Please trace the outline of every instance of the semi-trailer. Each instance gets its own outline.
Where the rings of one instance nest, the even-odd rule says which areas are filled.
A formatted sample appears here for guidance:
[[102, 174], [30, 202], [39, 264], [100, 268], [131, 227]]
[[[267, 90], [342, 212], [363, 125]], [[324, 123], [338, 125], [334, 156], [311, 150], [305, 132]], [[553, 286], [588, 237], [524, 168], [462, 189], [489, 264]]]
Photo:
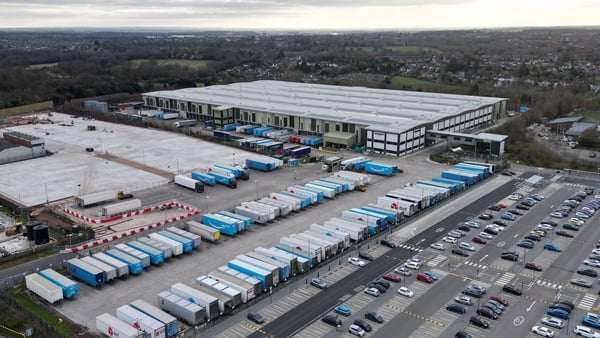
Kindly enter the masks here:
[[471, 185], [477, 182], [479, 178], [478, 174], [473, 172], [450, 169], [442, 172], [440, 177], [444, 178], [456, 180], [465, 182], [467, 185]]
[[345, 170], [352, 170], [353, 168], [354, 163], [361, 162], [359, 161], [363, 161], [366, 159], [363, 157], [354, 157], [356, 158], [345, 159], [347, 160], [342, 160], [340, 163], [340, 167]]
[[[254, 252], [258, 253], [273, 260], [275, 260], [288, 265], [292, 276], [296, 276], [299, 272], [301, 273], [305, 271], [299, 271], [298, 262], [297, 256], [296, 256], [275, 248], [270, 248], [258, 247], [254, 249]], [[308, 269], [308, 267], [305, 268]]]
[[204, 323], [206, 315], [203, 307], [188, 300], [172, 293], [169, 291], [163, 291], [157, 295], [157, 302], [161, 309], [170, 314], [176, 317], [189, 325], [194, 326]]
[[328, 220], [324, 221], [323, 226], [327, 228], [345, 232], [349, 234], [351, 239], [357, 242], [361, 241], [369, 236], [368, 227], [367, 225], [363, 223], [341, 218], [334, 217]]
[[172, 256], [178, 256], [182, 254], [183, 254], [183, 244], [170, 238], [164, 236], [159, 233], [151, 233], [147, 236], [154, 240], [169, 246], [171, 248]]
[[276, 193], [277, 194], [286, 196], [297, 199], [300, 201], [301, 210], [311, 205], [312, 203], [312, 198], [310, 195], [306, 194], [300, 194], [302, 193], [297, 194], [293, 194], [288, 192], [284, 190]]
[[193, 221], [187, 221], [187, 229], [188, 231], [198, 235], [205, 240], [215, 243], [219, 242], [220, 238], [220, 232], [219, 230], [209, 226], [207, 226], [199, 222]]
[[101, 191], [84, 195], [77, 197], [77, 206], [81, 208], [85, 208], [96, 204], [105, 202], [110, 201], [116, 199], [117, 196], [115, 192], [111, 190], [107, 190], [105, 191]]
[[378, 212], [389, 215], [394, 218], [393, 219], [393, 224], [397, 224], [398, 223], [404, 218], [404, 214], [402, 210], [394, 209], [377, 204], [370, 203], [362, 207], [363, 208], [377, 212]]
[[220, 168], [228, 171], [232, 173], [235, 177], [240, 179], [243, 180], [249, 180], [250, 176], [248, 170], [240, 167], [238, 166], [231, 166], [220, 164], [214, 164], [213, 167], [218, 168]]
[[116, 311], [117, 318], [121, 320], [135, 328], [137, 328], [141, 331], [143, 331], [151, 337], [156, 338], [166, 338], [166, 329], [165, 324], [138, 310], [131, 306], [126, 304], [117, 308]]
[[343, 210], [342, 213], [342, 218], [347, 219], [365, 224], [368, 228], [369, 235], [374, 235], [380, 232], [382, 228], [383, 221], [379, 218], [374, 217], [361, 212], [357, 212], [349, 210]]
[[238, 222], [240, 221], [235, 221], [230, 218], [226, 218], [222, 215], [210, 214], [202, 214], [202, 223], [213, 228], [217, 229], [223, 234], [231, 236], [236, 235], [238, 231]]
[[339, 238], [328, 236], [319, 232], [314, 231], [310, 229], [308, 229], [299, 234], [304, 235], [305, 235], [313, 237], [327, 241], [333, 243], [335, 246], [335, 250], [333, 250], [337, 253], [335, 254], [343, 252], [345, 248], [344, 240]]
[[237, 224], [237, 229], [238, 233], [242, 232], [247, 229], [246, 228], [247, 224], [245, 219], [238, 217], [233, 217], [220, 213], [216, 213], [211, 215], [232, 223]]
[[414, 195], [420, 196], [429, 197], [429, 206], [433, 205], [444, 198], [443, 197], [442, 195], [439, 191], [435, 191], [431, 188], [427, 187], [420, 187], [412, 185], [412, 186], [405, 187], [400, 190], [410, 193]]
[[177, 283], [172, 285], [170, 290], [172, 293], [188, 300], [203, 307], [205, 310], [205, 317], [207, 321], [211, 321], [216, 320], [219, 316], [219, 308], [218, 299], [204, 293], [199, 290], [187, 285], [181, 283]]
[[289, 156], [293, 158], [299, 158], [307, 156], [311, 153], [311, 147], [305, 146], [301, 147], [299, 147], [291, 150]]
[[52, 304], [56, 303], [64, 299], [63, 294], [63, 289], [58, 285], [43, 277], [37, 273], [33, 273], [25, 276], [25, 280], [27, 289], [34, 293], [49, 303]]
[[237, 122], [233, 123], [232, 123], [224, 125], [223, 128], [224, 131], [232, 131], [236, 130], [237, 127], [241, 126], [241, 124]]
[[245, 217], [249, 218], [254, 222], [260, 224], [267, 224], [269, 221], [269, 216], [267, 212], [264, 212], [259, 210], [251, 209], [250, 207], [244, 206], [236, 206], [234, 209], [235, 213]]
[[61, 287], [64, 299], [69, 299], [77, 295], [78, 291], [78, 284], [74, 281], [61, 274], [50, 268], [39, 271], [39, 274], [51, 282]]
[[325, 183], [328, 185], [331, 185], [337, 187], [338, 194], [341, 193], [345, 192], [349, 190], [350, 184], [347, 183], [349, 182], [342, 182], [334, 180], [331, 180], [327, 178], [321, 178], [315, 181]]
[[437, 182], [430, 180], [417, 180], [416, 185], [417, 186], [429, 186], [436, 187], [444, 189], [447, 189], [449, 192], [449, 194], [453, 194], [457, 191], [457, 187], [453, 184], [444, 183], [442, 182]]
[[279, 193], [270, 193], [268, 198], [273, 199], [279, 201], [283, 201], [292, 205], [292, 210], [295, 211], [299, 211], [303, 208], [301, 199], [297, 198], [298, 197], [293, 197]]
[[369, 215], [373, 215], [377, 217], [383, 217], [385, 223], [390, 224], [395, 224], [396, 218], [396, 214], [394, 213], [389, 212], [375, 209], [367, 206], [363, 206], [359, 208], [353, 208], [349, 210], [360, 212], [365, 212]]
[[247, 230], [251, 228], [252, 222], [253, 222], [251, 218], [224, 210], [222, 210], [217, 212], [217, 214], [239, 220], [243, 221], [244, 229], [245, 230]]
[[210, 175], [199, 172], [191, 172], [191, 178], [197, 180], [201, 182], [205, 185], [211, 186], [215, 186], [216, 184], [216, 179]]
[[279, 280], [284, 282], [288, 280], [292, 276], [291, 272], [291, 268], [289, 264], [283, 263], [266, 256], [254, 251], [252, 251], [245, 254], [247, 256], [259, 260], [268, 264], [276, 266], [278, 269], [279, 276]]
[[297, 185], [293, 185], [295, 186], [289, 187], [286, 190], [289, 192], [294, 193], [299, 192], [307, 194], [311, 196], [312, 198], [312, 202], [313, 204], [317, 203], [322, 202], [323, 198], [323, 192], [319, 190], [311, 189], [308, 187]]
[[134, 241], [130, 241], [125, 244], [129, 246], [146, 254], [150, 257], [150, 262], [154, 265], [161, 265], [164, 261], [164, 254], [162, 250], [153, 247], [145, 243], [135, 240]]
[[419, 210], [418, 205], [412, 202], [406, 201], [396, 198], [385, 196], [378, 196], [376, 204], [393, 209], [400, 210], [403, 212], [405, 217], [410, 217]]
[[420, 189], [418, 188], [424, 189], [433, 193], [437, 193], [438, 201], [445, 199], [451, 195], [452, 193], [451, 189], [444, 187], [429, 184], [425, 184], [420, 182], [416, 182], [413, 186], [415, 188]]
[[254, 158], [252, 159], [246, 159], [246, 166], [249, 168], [262, 171], [271, 171], [276, 170], [278, 166], [276, 161], [274, 159], [272, 160], [268, 160], [261, 158]]
[[[293, 255], [297, 257], [298, 263], [298, 271], [303, 271], [308, 272], [312, 268], [316, 267], [318, 265], [318, 261], [317, 257], [314, 253], [310, 253], [306, 251], [302, 251], [301, 248], [291, 247], [287, 245], [279, 243], [274, 248], [277, 250], [285, 252]], [[304, 268], [304, 270], [301, 269]]]
[[256, 296], [262, 293], [262, 283], [259, 279], [255, 277], [242, 272], [238, 270], [233, 269], [225, 265], [218, 267], [217, 271], [228, 275], [238, 279], [244, 282], [253, 287], [253, 294]]
[[179, 114], [178, 113], [160, 112], [155, 116], [159, 119], [164, 120], [174, 119], [179, 118]]
[[102, 252], [93, 253], [92, 257], [96, 258], [96, 259], [116, 268], [117, 272], [117, 278], [126, 278], [129, 274], [129, 265], [122, 261], [109, 256]]
[[271, 285], [276, 287], [280, 281], [280, 276], [279, 267], [275, 265], [265, 262], [259, 259], [254, 258], [247, 255], [239, 255], [234, 258], [240, 261], [270, 272], [272, 276], [272, 280]]
[[207, 175], [214, 177], [217, 182], [218, 183], [226, 186], [230, 188], [235, 189], [237, 186], [237, 180], [233, 174], [224, 174], [217, 172], [213, 171], [209, 171]]
[[105, 275], [105, 282], [107, 283], [117, 278], [117, 269], [114, 267], [106, 263], [91, 256], [84, 256], [79, 259], [91, 265], [96, 267], [101, 270], [104, 271]]
[[104, 313], [96, 317], [96, 329], [105, 336], [111, 338], [115, 337], [122, 338], [138, 338], [144, 336], [137, 329], [121, 320], [107, 313]]
[[262, 292], [266, 292], [271, 287], [273, 286], [273, 276], [272, 271], [266, 270], [241, 261], [234, 259], [227, 262], [227, 266], [230, 268], [249, 275], [261, 281]]
[[371, 183], [372, 178], [371, 176], [367, 174], [357, 173], [356, 172], [341, 170], [343, 171], [338, 171], [333, 174], [333, 176], [338, 177], [344, 177], [358, 180], [359, 183], [366, 185], [370, 183]]
[[368, 163], [365, 163], [363, 169], [364, 167], [365, 172], [386, 176], [391, 176], [396, 173], [397, 173], [398, 169], [397, 166], [393, 165], [389, 165], [380, 163], [372, 162], [367, 162]]
[[333, 189], [334, 193], [334, 195], [338, 195], [342, 192], [342, 188], [341, 185], [337, 184], [330, 183], [320, 180], [314, 180], [307, 183], [307, 184], [326, 188]]
[[418, 210], [422, 210], [429, 206], [430, 201], [428, 197], [422, 196], [416, 196], [407, 192], [397, 189], [399, 190], [393, 190], [389, 192], [384, 196], [398, 200], [406, 201], [416, 205]]
[[285, 216], [289, 215], [292, 209], [290, 205], [284, 202], [273, 200], [269, 198], [265, 197], [263, 197], [257, 201], [258, 203], [270, 205], [276, 207], [278, 207], [280, 212], [280, 216], [286, 217]]
[[180, 128], [184, 127], [193, 126], [197, 125], [198, 121], [196, 120], [183, 120], [181, 121], [177, 121], [175, 122], [175, 126], [176, 128]]
[[342, 168], [345, 170], [361, 171], [365, 169], [364, 168], [365, 164], [370, 162], [373, 160], [367, 159], [364, 159], [354, 162], [349, 166], [347, 165]]
[[166, 337], [171, 337], [176, 335], [178, 331], [178, 327], [177, 318], [171, 315], [151, 304], [143, 300], [139, 299], [129, 303], [132, 307], [157, 320], [165, 325], [166, 333]]
[[140, 209], [142, 206], [141, 200], [137, 199], [130, 199], [124, 201], [103, 206], [102, 209], [102, 216], [110, 216], [119, 214]]
[[140, 274], [143, 270], [143, 264], [141, 260], [137, 258], [130, 255], [126, 254], [121, 251], [114, 249], [105, 250], [105, 254], [113, 258], [123, 262], [127, 264], [129, 269], [129, 273], [135, 275]]
[[200, 181], [190, 177], [183, 175], [176, 175], [174, 178], [174, 183], [178, 185], [192, 190], [198, 193], [202, 193], [204, 190], [204, 184]]
[[322, 225], [318, 224], [309, 224], [309, 230], [315, 232], [319, 233], [326, 236], [338, 239], [338, 240], [342, 241], [343, 245], [343, 249], [348, 249], [351, 245], [351, 239], [350, 235], [346, 232], [339, 231], [334, 229], [330, 229]]
[[453, 168], [458, 170], [462, 170], [471, 171], [479, 174], [479, 179], [481, 180], [489, 176], [489, 169], [486, 167], [464, 163], [459, 163], [455, 165], [454, 164]]
[[206, 295], [217, 299], [217, 302], [220, 316], [225, 315], [231, 313], [234, 308], [233, 301], [229, 296], [226, 296], [214, 290], [209, 287], [199, 284], [193, 284], [191, 287], [201, 292]]
[[143, 267], [145, 268], [151, 265], [151, 260], [149, 255], [139, 250], [134, 249], [134, 248], [122, 243], [119, 243], [114, 246], [115, 249], [120, 251], [133, 257], [138, 258], [141, 262], [142, 260]]
[[194, 249], [194, 245], [193, 240], [182, 236], [177, 234], [173, 232], [168, 231], [164, 230], [166, 231], [161, 231], [157, 232], [157, 234], [168, 239], [170, 239], [179, 243], [181, 243], [183, 251], [183, 253], [186, 253], [191, 251]]
[[234, 276], [228, 274], [218, 270], [209, 273], [208, 277], [235, 290], [240, 293], [241, 302], [246, 303], [251, 300], [255, 297], [254, 290], [254, 285], [251, 284]]
[[331, 257], [337, 253], [337, 242], [333, 242], [330, 240], [325, 240], [311, 235], [303, 232], [302, 233], [290, 234], [289, 237], [296, 239], [304, 240], [310, 247], [316, 246], [322, 248], [323, 255], [322, 259], [325, 260]]
[[319, 179], [326, 182], [338, 184], [342, 185], [342, 190], [343, 192], [356, 190], [355, 189], [355, 184], [353, 180], [350, 180], [340, 179], [333, 176], [330, 176], [325, 178]]
[[249, 202], [243, 202], [242, 201], [241, 206], [246, 208], [248, 209], [261, 211], [267, 213], [270, 221], [274, 220], [278, 215], [279, 213], [279, 209], [268, 205], [261, 204], [256, 202], [251, 201]]
[[201, 242], [202, 240], [200, 236], [185, 230], [175, 227], [169, 227], [165, 229], [166, 231], [171, 232], [180, 236], [186, 239], [188, 239], [192, 241], [193, 248], [196, 249], [200, 249], [201, 247]]
[[456, 180], [443, 178], [439, 177], [433, 177], [432, 176], [431, 181], [435, 182], [439, 182], [444, 183], [451, 184], [455, 186], [457, 191], [461, 191], [465, 189], [466, 187], [466, 183], [460, 180]]
[[168, 245], [146, 236], [141, 236], [143, 237], [138, 237], [137, 240], [138, 241], [158, 250], [159, 250], [163, 253], [163, 257], [165, 260], [169, 258], [173, 255], [172, 252], [172, 248]]
[[491, 163], [487, 163], [471, 161], [464, 161], [460, 163], [473, 165], [482, 167], [486, 167], [488, 169], [488, 173], [491, 175], [495, 173], [496, 171], [496, 164]]
[[105, 272], [77, 258], [73, 258], [67, 261], [67, 266], [69, 274], [74, 277], [92, 286], [97, 287], [102, 286], [105, 282]]
[[219, 294], [228, 298], [231, 302], [231, 308], [233, 309], [241, 304], [242, 305], [241, 292], [215, 280], [205, 275], [203, 275], [196, 278], [196, 282], [201, 285]]
[[304, 186], [310, 189], [322, 192], [324, 197], [329, 199], [333, 199], [334, 198], [336, 194], [334, 189], [316, 184], [315, 184], [311, 182], [304, 185]]
[[[303, 203], [304, 207], [305, 207], [312, 204], [317, 203], [318, 199], [316, 197], [314, 192], [306, 191], [307, 190], [293, 189], [289, 189], [292, 187], [288, 187], [285, 191], [279, 192], [281, 193], [285, 193], [285, 195], [291, 196], [298, 199], [304, 199]], [[308, 203], [305, 202], [308, 200]]]
[[325, 254], [322, 247], [315, 244], [311, 245], [309, 242], [302, 238], [295, 238], [290, 236], [280, 237], [280, 244], [284, 245], [293, 249], [307, 253], [309, 255], [305, 258], [311, 259], [313, 256], [316, 257], [316, 264], [312, 265], [313, 266], [321, 263], [321, 261], [325, 259]]

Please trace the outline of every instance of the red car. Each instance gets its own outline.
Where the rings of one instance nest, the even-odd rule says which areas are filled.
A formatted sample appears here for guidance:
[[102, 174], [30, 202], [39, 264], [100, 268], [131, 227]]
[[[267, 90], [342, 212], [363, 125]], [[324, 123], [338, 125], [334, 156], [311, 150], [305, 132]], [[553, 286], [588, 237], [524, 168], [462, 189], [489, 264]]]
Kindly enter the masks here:
[[382, 278], [389, 281], [395, 282], [397, 283], [401, 281], [401, 276], [395, 273], [391, 272], [389, 273], [384, 274]]
[[541, 271], [543, 270], [541, 266], [532, 262], [528, 262], [525, 264], [525, 268], [537, 271]]
[[507, 208], [507, 205], [503, 203], [498, 203], [495, 205], [501, 208]]
[[493, 300], [494, 300], [504, 305], [504, 306], [508, 306], [509, 304], [508, 300], [505, 299], [500, 297], [499, 295], [494, 295], [489, 298]]
[[433, 279], [425, 274], [423, 273], [418, 273], [416, 277], [417, 280], [428, 283], [433, 283]]
[[477, 237], [473, 237], [472, 240], [473, 242], [481, 244], [485, 244], [488, 242], [484, 239], [482, 238], [475, 236]]

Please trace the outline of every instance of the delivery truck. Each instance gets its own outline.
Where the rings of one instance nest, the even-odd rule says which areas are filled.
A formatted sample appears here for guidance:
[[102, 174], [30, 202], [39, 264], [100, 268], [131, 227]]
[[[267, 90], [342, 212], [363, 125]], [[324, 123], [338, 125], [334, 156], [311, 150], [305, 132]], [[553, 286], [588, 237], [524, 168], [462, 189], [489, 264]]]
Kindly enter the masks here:
[[237, 188], [237, 180], [233, 174], [225, 174], [218, 172], [213, 171], [209, 171], [207, 175], [214, 177], [217, 182], [218, 183], [226, 186], [233, 189]]
[[139, 259], [116, 249], [110, 249], [105, 251], [105, 254], [113, 258], [123, 262], [127, 264], [129, 269], [129, 273], [136, 275], [142, 272], [144, 267], [142, 261]]
[[33, 273], [25, 276], [25, 280], [27, 289], [34, 293], [44, 300], [51, 304], [54, 304], [64, 299], [63, 294], [63, 289], [58, 285], [43, 277], [37, 273]]
[[217, 244], [220, 240], [220, 232], [219, 230], [209, 226], [207, 226], [199, 222], [193, 221], [189, 221], [185, 224], [187, 224], [187, 229], [188, 231], [198, 235], [203, 239]]
[[172, 293], [190, 301], [191, 302], [203, 307], [205, 310], [205, 317], [207, 321], [212, 321], [216, 320], [219, 316], [219, 308], [218, 299], [204, 293], [199, 290], [187, 285], [181, 283], [177, 283], [172, 285], [170, 290]]
[[104, 271], [106, 278], [105, 282], [107, 283], [117, 278], [117, 270], [116, 268], [97, 259], [91, 256], [86, 256], [79, 258], [83, 261], [91, 265], [96, 267], [101, 270]]
[[172, 248], [168, 245], [146, 236], [142, 236], [137, 238], [137, 242], [138, 241], [158, 250], [159, 250], [163, 253], [163, 257], [165, 260], [171, 257], [172, 255]]
[[157, 295], [157, 302], [160, 308], [175, 317], [191, 326], [196, 326], [205, 322], [205, 309], [199, 305], [192, 302], [182, 297], [176, 295], [168, 291], [163, 291]]
[[141, 251], [122, 243], [121, 243], [114, 245], [114, 248], [122, 252], [131, 256], [139, 259], [142, 263], [144, 268], [149, 267], [151, 264], [151, 260], [149, 255]]
[[126, 243], [126, 245], [132, 248], [142, 252], [146, 254], [150, 257], [150, 261], [152, 265], [161, 265], [164, 261], [164, 252], [149, 245], [140, 241], [134, 240]]
[[40, 271], [39, 274], [51, 282], [61, 287], [64, 299], [69, 299], [77, 295], [78, 291], [78, 283], [72, 280], [52, 269], [48, 268]]
[[117, 308], [116, 311], [117, 318], [132, 326], [133, 327], [145, 332], [151, 337], [156, 338], [166, 338], [166, 328], [164, 324], [148, 315], [136, 309], [130, 305], [124, 305]]
[[138, 299], [130, 303], [132, 307], [157, 320], [165, 325], [166, 333], [166, 337], [172, 337], [176, 335], [178, 331], [178, 327], [177, 318], [165, 312], [153, 305], [141, 299]]
[[169, 227], [165, 229], [165, 230], [172, 233], [177, 235], [185, 239], [191, 240], [192, 242], [193, 249], [198, 249], [198, 251], [201, 247], [201, 238], [200, 236], [195, 234], [176, 227]]
[[129, 267], [126, 263], [122, 261], [109, 256], [102, 252], [93, 253], [92, 257], [96, 258], [96, 259], [116, 268], [118, 278], [126, 278], [129, 274]]
[[131, 325], [107, 313], [104, 313], [96, 317], [96, 329], [105, 336], [111, 338], [115, 337], [122, 338], [143, 338], [143, 333], [138, 330]]
[[89, 264], [84, 262], [77, 258], [73, 258], [67, 261], [67, 267], [70, 275], [92, 286], [97, 287], [102, 286], [105, 282], [105, 272]]
[[174, 182], [178, 185], [192, 190], [198, 193], [202, 193], [204, 190], [204, 184], [200, 181], [184, 175], [176, 175], [174, 178]]
[[182, 254], [183, 254], [183, 247], [182, 243], [176, 241], [164, 236], [159, 233], [149, 233], [148, 237], [169, 246], [171, 248], [172, 256], [178, 256]]

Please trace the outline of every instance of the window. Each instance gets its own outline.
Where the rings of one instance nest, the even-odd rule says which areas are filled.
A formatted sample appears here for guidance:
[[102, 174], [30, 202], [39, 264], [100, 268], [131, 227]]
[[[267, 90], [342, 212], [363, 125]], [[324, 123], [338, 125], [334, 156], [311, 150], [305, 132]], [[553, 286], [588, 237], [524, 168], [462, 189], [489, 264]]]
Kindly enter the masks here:
[[316, 130], [317, 123], [316, 119], [311, 119], [310, 122], [310, 130], [314, 131], [315, 130]]
[[325, 123], [324, 130], [325, 133], [328, 133], [330, 129], [330, 127], [329, 123]]
[[252, 113], [251, 115], [252, 119], [251, 118], [252, 122], [256, 122], [256, 113]]
[[348, 132], [348, 123], [342, 123], [342, 132]]
[[340, 126], [341, 125], [337, 124], [335, 126], [335, 131], [338, 132], [340, 131]]
[[350, 124], [349, 127], [349, 132], [351, 133], [355, 133], [356, 129], [356, 126], [354, 124]]

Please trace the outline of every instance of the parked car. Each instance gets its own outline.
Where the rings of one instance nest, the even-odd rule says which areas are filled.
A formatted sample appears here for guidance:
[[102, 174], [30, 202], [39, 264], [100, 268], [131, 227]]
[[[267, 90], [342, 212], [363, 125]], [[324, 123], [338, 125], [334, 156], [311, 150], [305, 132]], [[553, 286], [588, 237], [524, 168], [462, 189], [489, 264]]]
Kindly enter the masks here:
[[541, 237], [538, 235], [531, 233], [527, 235], [523, 238], [525, 239], [535, 241], [541, 241]]
[[420, 264], [414, 263], [416, 262], [411, 262], [409, 261], [404, 264], [405, 267], [411, 269], [416, 270], [420, 268]]
[[505, 309], [505, 305], [491, 298], [490, 298], [487, 302], [492, 304], [501, 310], [503, 310]]
[[562, 218], [565, 216], [560, 212], [553, 212], [548, 216], [555, 218]]
[[382, 276], [383, 279], [397, 283], [401, 281], [401, 277], [399, 274], [392, 272], [388, 273], [387, 273]]
[[472, 241], [479, 244], [487, 244], [487, 240], [484, 239], [480, 237], [476, 236], [472, 238]]
[[541, 266], [535, 263], [531, 262], [527, 262], [525, 265], [526, 270], [527, 269], [530, 269], [536, 271], [541, 271], [543, 270]]
[[503, 298], [499, 295], [493, 295], [489, 298], [500, 303], [505, 306], [505, 307], [509, 305], [509, 301], [507, 299]]
[[536, 225], [536, 229], [538, 229], [548, 231], [552, 230], [552, 226], [548, 224], [543, 223]]
[[327, 287], [327, 283], [323, 280], [319, 278], [312, 278], [310, 284], [313, 286], [317, 287], [321, 289], [326, 289]]
[[415, 295], [414, 294], [408, 287], [403, 287], [405, 286], [398, 288], [398, 294], [399, 294], [406, 297], [411, 298]]
[[[485, 228], [483, 232], [488, 234], [491, 235], [498, 235], [499, 231], [497, 229], [493, 228]], [[480, 235], [482, 238], [483, 236], [481, 236], [481, 233], [480, 234]]]
[[514, 252], [505, 252], [501, 254], [501, 258], [505, 260], [513, 261], [514, 262], [518, 261], [519, 257], [520, 256], [516, 253]]
[[357, 319], [352, 323], [362, 328], [363, 330], [367, 332], [371, 332], [372, 331], [372, 327], [369, 323], [362, 319]]
[[339, 327], [342, 325], [342, 321], [338, 316], [330, 315], [326, 315], [322, 317], [322, 321], [326, 323], [327, 324], [337, 327]]
[[363, 267], [367, 264], [366, 263], [358, 258], [359, 257], [349, 257], [348, 259], [348, 263], [349, 263], [356, 266]]
[[466, 309], [462, 305], [454, 303], [450, 303], [452, 304], [448, 304], [446, 307], [447, 310], [453, 312], [460, 314], [462, 314], [466, 313]]
[[447, 236], [446, 236], [442, 238], [442, 241], [453, 244], [457, 244], [457, 239], [453, 237]]
[[473, 303], [472, 297], [471, 299], [470, 297], [463, 295], [459, 295], [455, 297], [455, 301], [458, 303], [465, 305], [472, 305]]
[[491, 223], [497, 225], [504, 227], [507, 227], [509, 224], [500, 220], [495, 220]]
[[361, 337], [365, 336], [366, 332], [360, 326], [353, 324], [352, 323], [349, 327], [348, 332], [356, 336]]
[[540, 223], [542, 224], [547, 224], [553, 226], [551, 227], [555, 227], [559, 225], [556, 222], [548, 220], [545, 220]]
[[262, 324], [265, 322], [263, 317], [257, 312], [249, 312], [247, 315], [247, 319], [248, 319], [256, 323], [257, 324]]
[[548, 315], [562, 319], [569, 319], [570, 313], [562, 309], [556, 308], [548, 308], [546, 312]]
[[462, 249], [456, 248], [451, 250], [452, 254], [453, 254], [465, 257], [469, 257], [471, 255], [466, 251]]
[[466, 242], [462, 242], [460, 243], [459, 244], [459, 248], [462, 249], [469, 251], [475, 251], [475, 247], [471, 244]]
[[570, 280], [570, 283], [574, 285], [586, 288], [591, 288], [593, 284], [588, 280], [580, 278], [574, 278]]
[[[493, 239], [493, 238], [492, 234], [490, 234], [486, 232], [481, 232], [477, 235], [480, 237], [484, 239], [491, 240], [489, 239]], [[496, 233], [497, 235], [497, 232]]]
[[524, 204], [522, 204], [520, 203], [515, 206], [516, 209], [525, 210], [530, 210], [530, 207]]
[[456, 230], [451, 230], [453, 231], [448, 232], [447, 236], [449, 236], [455, 238], [460, 238], [464, 236], [464, 233], [460, 232]]
[[473, 338], [472, 335], [465, 331], [457, 331], [454, 337], [457, 338]]
[[560, 329], [564, 327], [564, 322], [560, 319], [552, 317], [543, 317], [541, 321], [544, 324], [548, 326]]
[[432, 279], [433, 281], [437, 281], [438, 279], [438, 275], [430, 271], [423, 271], [423, 275], [424, 274]]
[[380, 242], [381, 245], [391, 248], [396, 248], [397, 246], [393, 241], [386, 239], [381, 239]]
[[408, 276], [412, 275], [412, 273], [408, 268], [404, 267], [399, 267], [394, 270], [394, 272], [401, 275]]
[[583, 264], [596, 267], [600, 267], [600, 262], [599, 260], [589, 259], [585, 259], [583, 262]]
[[532, 327], [531, 332], [541, 336], [550, 338], [554, 337], [554, 332], [550, 329], [544, 326], [537, 326], [537, 325]]
[[511, 221], [516, 221], [516, 217], [513, 214], [509, 213], [504, 213], [502, 214], [501, 215], [501, 219], [503, 219]]
[[433, 284], [433, 279], [426, 275], [427, 274], [422, 273], [418, 273], [416, 276], [416, 278], [419, 282], [420, 281], [431, 284], [432, 282]]
[[509, 284], [505, 284], [502, 289], [502, 291], [518, 296], [521, 296], [522, 294], [522, 290], [514, 286]]
[[585, 326], [584, 326], [579, 325], [575, 327], [573, 332], [577, 335], [580, 336], [588, 338], [600, 338], [600, 333], [599, 333], [592, 329]]
[[443, 244], [441, 243], [433, 243], [429, 246], [432, 248], [438, 250], [445, 250], [445, 248]]
[[387, 289], [383, 285], [375, 283], [369, 283], [367, 286], [367, 288], [372, 288], [377, 289], [380, 293], [385, 293]]
[[579, 231], [579, 227], [571, 224], [569, 223], [565, 223], [564, 225], [563, 223], [563, 228], [567, 230], [578, 231]]
[[462, 225], [458, 226], [456, 230], [459, 230], [466, 233], [467, 231], [468, 233], [471, 229], [471, 228], [465, 225]]
[[502, 208], [497, 205], [493, 205], [487, 208], [492, 211], [500, 211], [501, 209]]
[[469, 287], [460, 292], [462, 293], [462, 294], [476, 298], [480, 298], [482, 297], [484, 293], [482, 291]]
[[494, 319], [494, 320], [498, 318], [498, 316], [495, 312], [488, 308], [484, 307], [477, 309], [477, 311], [476, 311], [478, 315], [486, 317], [490, 319]]
[[586, 315], [582, 320], [582, 324], [593, 328], [598, 329], [600, 328], [600, 321], [597, 319]]
[[577, 269], [577, 273], [583, 275], [591, 277], [598, 277], [598, 273], [596, 270], [589, 268], [584, 268], [582, 267]]
[[349, 316], [351, 315], [351, 311], [349, 307], [345, 305], [339, 305], [334, 308], [334, 312], [344, 316]]
[[494, 216], [492, 214], [488, 213], [484, 213], [482, 214], [478, 217], [478, 218], [482, 220], [490, 220], [494, 218]]
[[471, 228], [480, 228], [480, 222], [477, 220], [472, 220], [465, 222], [465, 225], [469, 226]]
[[489, 328], [489, 323], [481, 317], [477, 316], [473, 316], [469, 318], [469, 323], [475, 326], [486, 329]]
[[370, 311], [365, 313], [365, 318], [374, 322], [378, 323], [382, 323], [384, 322], [384, 318], [379, 314], [378, 313], [373, 311]]
[[369, 287], [364, 290], [365, 293], [372, 296], [377, 297], [380, 295], [380, 291], [376, 288], [372, 287]]
[[515, 215], [516, 215], [520, 216], [524, 214], [520, 211], [516, 209], [510, 209], [509, 211], [508, 209], [508, 213]]
[[558, 230], [554, 233], [558, 236], [566, 237], [569, 238], [573, 238], [574, 236], [575, 235], [571, 232], [563, 230]]
[[525, 248], [530, 249], [532, 249], [534, 246], [534, 242], [530, 240], [522, 240], [516, 244], [516, 246]]
[[373, 255], [366, 251], [360, 251], [358, 255], [358, 257], [368, 261], [373, 261], [375, 259]]
[[499, 315], [498, 316], [502, 314], [502, 310], [501, 309], [497, 307], [493, 304], [489, 302], [485, 302], [482, 307], [485, 308], [489, 309], [497, 315]]

